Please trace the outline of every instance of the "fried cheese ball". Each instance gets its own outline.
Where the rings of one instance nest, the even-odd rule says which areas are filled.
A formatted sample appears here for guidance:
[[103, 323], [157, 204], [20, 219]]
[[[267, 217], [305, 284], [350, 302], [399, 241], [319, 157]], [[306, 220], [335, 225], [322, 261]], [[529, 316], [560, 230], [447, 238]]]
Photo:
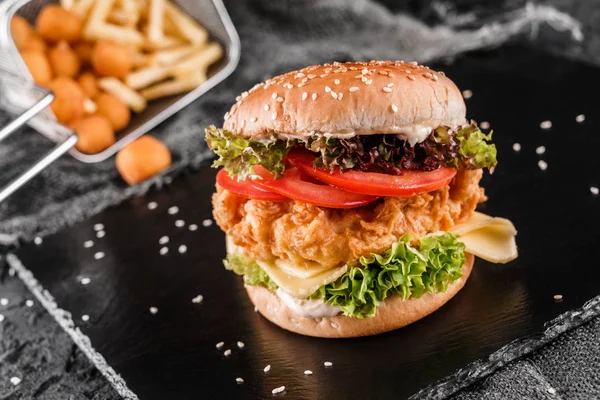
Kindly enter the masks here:
[[115, 143], [115, 135], [109, 120], [105, 117], [99, 114], [94, 114], [73, 122], [70, 126], [78, 135], [78, 140], [75, 146], [76, 149], [86, 154], [96, 154], [106, 149]]
[[131, 112], [127, 106], [120, 100], [116, 97], [110, 94], [102, 92], [96, 97], [97, 112], [105, 116], [111, 123], [115, 131], [125, 128], [129, 123], [131, 115]]
[[136, 140], [118, 152], [116, 159], [116, 167], [124, 180], [131, 185], [141, 182], [155, 175], [170, 166], [172, 161], [171, 154], [167, 146], [154, 137], [146, 135]]
[[27, 21], [23, 18], [19, 16], [15, 16], [11, 19], [10, 28], [10, 32], [13, 40], [18, 49], [20, 50], [24, 49], [25, 46], [30, 37], [33, 35], [33, 31], [31, 27]]
[[76, 42], [81, 38], [83, 27], [83, 23], [81, 19], [74, 14], [59, 5], [50, 5], [42, 9], [36, 20], [36, 28], [41, 37], [52, 43], [56, 43], [62, 40], [72, 43]]
[[73, 79], [66, 77], [58, 77], [49, 84], [50, 90], [54, 93], [55, 99], [51, 104], [51, 108], [60, 123], [67, 124], [72, 121], [77, 120], [84, 115], [84, 106], [85, 94], [78, 84]]
[[81, 64], [79, 58], [73, 49], [65, 42], [61, 42], [49, 51], [48, 55], [53, 72], [57, 76], [75, 77], [80, 72]]
[[21, 52], [21, 56], [32, 76], [34, 80], [38, 85], [46, 87], [50, 84], [53, 78], [53, 73], [50, 62], [45, 54], [39, 51], [28, 50]]
[[89, 72], [84, 72], [79, 76], [78, 81], [79, 84], [87, 97], [94, 99], [98, 95], [99, 91], [97, 84], [96, 78], [93, 73]]
[[133, 62], [131, 53], [129, 49], [119, 44], [105, 41], [99, 41], [94, 47], [91, 57], [92, 66], [97, 73], [103, 76], [109, 76], [119, 78], [124, 78], [131, 70], [133, 66]]

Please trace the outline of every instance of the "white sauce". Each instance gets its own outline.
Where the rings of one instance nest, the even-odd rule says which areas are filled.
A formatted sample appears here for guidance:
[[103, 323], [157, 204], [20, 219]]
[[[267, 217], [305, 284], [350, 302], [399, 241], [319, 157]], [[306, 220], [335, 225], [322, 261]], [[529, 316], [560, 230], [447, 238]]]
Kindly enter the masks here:
[[303, 317], [314, 318], [331, 317], [339, 314], [341, 311], [340, 307], [327, 304], [320, 300], [298, 299], [285, 292], [279, 288], [276, 291], [277, 296], [297, 315]]

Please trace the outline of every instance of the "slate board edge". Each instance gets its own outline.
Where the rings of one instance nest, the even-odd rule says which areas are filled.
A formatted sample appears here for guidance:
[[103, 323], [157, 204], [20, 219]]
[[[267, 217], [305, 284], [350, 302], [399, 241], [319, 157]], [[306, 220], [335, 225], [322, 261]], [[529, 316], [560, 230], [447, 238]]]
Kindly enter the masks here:
[[128, 387], [124, 380], [107, 362], [103, 356], [94, 349], [89, 338], [78, 328], [71, 317], [71, 313], [60, 308], [51, 294], [37, 281], [32, 272], [27, 269], [16, 255], [9, 253], [6, 257], [7, 264], [16, 272], [18, 276], [28, 289], [55, 320], [59, 325], [71, 338], [84, 354], [108, 381], [118, 394], [126, 400], [139, 400], [138, 396], [132, 391]]
[[488, 376], [504, 366], [552, 342], [564, 334], [590, 321], [600, 315], [600, 295], [587, 301], [581, 308], [569, 311], [546, 323], [543, 333], [520, 338], [504, 346], [492, 354], [488, 358], [475, 361], [443, 379], [421, 390], [409, 398], [412, 400], [417, 399], [444, 399]]

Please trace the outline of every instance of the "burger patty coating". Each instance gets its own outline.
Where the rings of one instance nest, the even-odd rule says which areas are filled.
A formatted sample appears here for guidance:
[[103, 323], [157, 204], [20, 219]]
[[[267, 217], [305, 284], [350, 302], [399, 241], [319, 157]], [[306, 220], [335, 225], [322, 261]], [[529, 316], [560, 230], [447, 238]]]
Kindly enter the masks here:
[[485, 200], [484, 189], [479, 186], [483, 170], [459, 170], [452, 182], [441, 189], [407, 198], [386, 197], [365, 206], [351, 209], [328, 209], [293, 200], [286, 202], [274, 202], [243, 199], [217, 185], [217, 192], [212, 196], [214, 220], [233, 240], [235, 244], [243, 247], [246, 255], [254, 259], [271, 261], [278, 258], [288, 260], [297, 265], [305, 265], [309, 262], [316, 262], [330, 268], [345, 264], [355, 265], [360, 257], [386, 251], [406, 233], [418, 237], [437, 231], [446, 231], [456, 224], [468, 220], [478, 204]]

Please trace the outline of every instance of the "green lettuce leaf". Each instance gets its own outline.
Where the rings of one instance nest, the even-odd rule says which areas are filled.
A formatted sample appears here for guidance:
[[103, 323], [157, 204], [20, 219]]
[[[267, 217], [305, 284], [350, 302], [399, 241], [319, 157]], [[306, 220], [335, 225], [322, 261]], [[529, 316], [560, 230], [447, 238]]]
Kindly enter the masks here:
[[281, 141], [274, 139], [264, 142], [252, 141], [235, 135], [228, 131], [222, 129], [218, 129], [214, 126], [209, 126], [206, 130], [205, 139], [210, 149], [213, 150], [218, 157], [212, 164], [214, 168], [221, 166], [226, 170], [231, 177], [237, 177], [239, 182], [248, 178], [253, 179], [260, 179], [255, 173], [253, 167], [256, 165], [261, 165], [272, 173], [277, 177], [281, 176], [285, 168], [283, 160], [289, 149], [286, 141]]
[[275, 290], [279, 287], [271, 279], [265, 271], [253, 260], [241, 254], [228, 254], [227, 258], [223, 262], [226, 269], [232, 271], [238, 275], [244, 276], [246, 284], [255, 286], [263, 286], [271, 290]]
[[310, 297], [314, 299], [321, 299], [328, 304], [339, 306], [345, 315], [360, 318], [375, 316], [377, 306], [389, 296], [400, 295], [405, 300], [421, 297], [425, 293], [445, 292], [450, 284], [462, 277], [462, 267], [465, 261], [464, 244], [458, 241], [458, 237], [450, 232], [439, 236], [421, 237], [418, 249], [410, 245], [413, 237], [405, 235], [387, 251], [382, 254], [373, 254], [369, 257], [361, 257], [359, 266], [352, 267], [347, 273], [333, 282], [323, 286]]

